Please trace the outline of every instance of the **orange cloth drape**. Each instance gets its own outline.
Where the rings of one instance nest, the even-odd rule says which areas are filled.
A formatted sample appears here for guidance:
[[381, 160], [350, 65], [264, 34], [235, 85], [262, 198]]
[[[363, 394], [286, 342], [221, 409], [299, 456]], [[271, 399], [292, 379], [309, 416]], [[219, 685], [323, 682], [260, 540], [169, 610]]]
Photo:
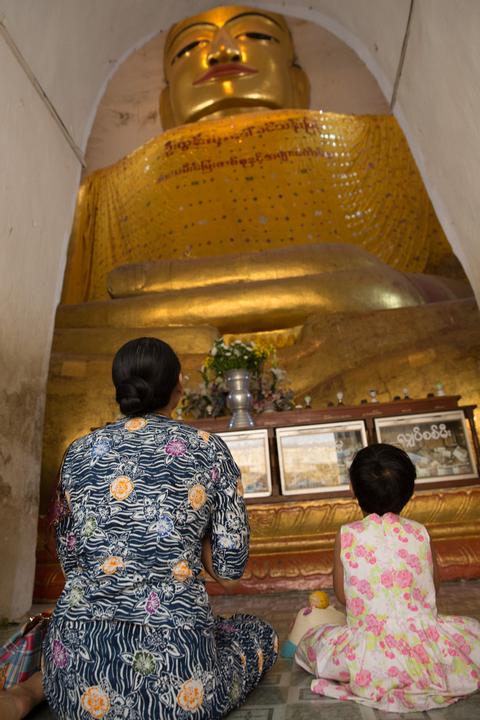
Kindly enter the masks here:
[[198, 257], [309, 243], [353, 243], [364, 248], [399, 270], [417, 272], [434, 271], [451, 251], [437, 219], [401, 129], [393, 116], [349, 116], [302, 110], [283, 110], [237, 116], [184, 126], [167, 131], [111, 167], [96, 172], [87, 178], [80, 189], [65, 279], [63, 302], [76, 302], [107, 297], [106, 280], [108, 272], [118, 265], [169, 258]]

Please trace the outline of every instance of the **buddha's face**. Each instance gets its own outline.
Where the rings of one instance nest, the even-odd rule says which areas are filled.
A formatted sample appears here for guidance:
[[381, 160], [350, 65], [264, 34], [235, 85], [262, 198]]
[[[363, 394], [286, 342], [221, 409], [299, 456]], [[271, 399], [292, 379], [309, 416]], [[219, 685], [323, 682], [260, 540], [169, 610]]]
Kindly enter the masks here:
[[[308, 107], [308, 79], [294, 63], [294, 51], [288, 27], [281, 16], [252, 8], [235, 6], [216, 8], [178, 23], [169, 32], [165, 45], [164, 65], [167, 87], [161, 103], [164, 126], [176, 125], [196, 121], [206, 117], [216, 117], [254, 109]], [[172, 118], [165, 123], [166, 103]]]

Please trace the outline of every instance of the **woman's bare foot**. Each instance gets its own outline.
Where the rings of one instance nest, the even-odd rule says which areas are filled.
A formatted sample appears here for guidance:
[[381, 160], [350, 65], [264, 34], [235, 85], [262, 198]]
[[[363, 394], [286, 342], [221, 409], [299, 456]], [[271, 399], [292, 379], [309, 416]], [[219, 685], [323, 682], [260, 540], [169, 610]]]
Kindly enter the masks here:
[[20, 720], [25, 717], [37, 705], [44, 699], [42, 676], [42, 672], [37, 672], [26, 681], [9, 689], [0, 692], [0, 716], [1, 720]]
[[13, 693], [13, 688], [10, 690], [3, 690], [0, 694], [0, 717], [4, 720], [19, 720], [25, 717], [25, 714], [21, 700], [18, 695]]

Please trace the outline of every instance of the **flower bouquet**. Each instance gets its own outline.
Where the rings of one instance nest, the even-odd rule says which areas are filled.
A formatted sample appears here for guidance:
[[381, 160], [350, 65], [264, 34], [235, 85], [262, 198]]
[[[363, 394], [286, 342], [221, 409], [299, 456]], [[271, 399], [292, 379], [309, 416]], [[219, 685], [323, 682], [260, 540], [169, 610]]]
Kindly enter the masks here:
[[269, 347], [260, 347], [255, 343], [250, 341], [244, 342], [236, 339], [232, 344], [226, 344], [222, 338], [215, 341], [208, 355], [202, 368], [202, 374], [205, 373], [207, 380], [212, 378], [224, 377], [228, 370], [243, 368], [249, 370], [252, 376], [258, 375], [261, 371], [266, 361], [273, 353], [273, 348]]
[[227, 392], [225, 377], [229, 370], [246, 369], [250, 372], [250, 391], [253, 397], [253, 409], [256, 413], [271, 410], [288, 410], [294, 408], [293, 391], [283, 388], [281, 384], [286, 379], [286, 373], [277, 366], [275, 350], [274, 346], [260, 346], [254, 342], [236, 340], [229, 345], [221, 338], [215, 341], [200, 371], [202, 383], [195, 391], [186, 389], [181, 406], [181, 414], [189, 417], [197, 418], [224, 416], [228, 414], [226, 402]]

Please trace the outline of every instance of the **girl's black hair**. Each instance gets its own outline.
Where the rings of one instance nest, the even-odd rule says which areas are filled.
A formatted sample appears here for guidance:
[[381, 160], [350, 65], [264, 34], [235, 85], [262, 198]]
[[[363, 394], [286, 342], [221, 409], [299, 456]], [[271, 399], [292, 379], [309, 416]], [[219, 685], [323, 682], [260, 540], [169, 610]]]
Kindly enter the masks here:
[[116, 399], [123, 414], [129, 416], [137, 416], [156, 411], [168, 405], [173, 391], [178, 382], [181, 368], [178, 357], [168, 344], [159, 339], [151, 337], [142, 337], [128, 342], [119, 349], [114, 358], [112, 368], [112, 379], [116, 389]]
[[406, 452], [400, 448], [389, 444], [380, 443], [366, 446], [356, 454], [349, 470], [352, 489], [361, 508], [367, 514], [374, 513], [381, 515], [389, 512], [399, 514], [413, 494], [416, 475], [416, 468]]

